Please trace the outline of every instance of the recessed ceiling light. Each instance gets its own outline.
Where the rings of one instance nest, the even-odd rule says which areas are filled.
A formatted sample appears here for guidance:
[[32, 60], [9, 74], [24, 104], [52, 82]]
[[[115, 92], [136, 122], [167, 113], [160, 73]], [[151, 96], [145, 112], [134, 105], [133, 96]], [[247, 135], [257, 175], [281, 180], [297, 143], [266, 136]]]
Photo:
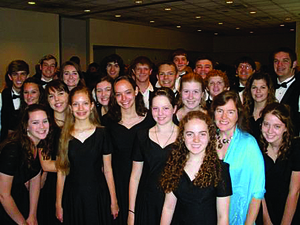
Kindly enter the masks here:
[[144, 2], [140, 0], [136, 0], [135, 3], [138, 4], [142, 4]]
[[166, 8], [163, 10], [167, 11], [171, 11], [171, 8]]
[[223, 22], [220, 22], [217, 24], [222, 25], [223, 25]]
[[282, 27], [286, 26], [284, 24], [280, 24], [281, 28]]
[[251, 31], [249, 32], [252, 34], [255, 32]]
[[201, 16], [197, 16], [194, 18], [199, 19], [201, 18]]
[[156, 21], [152, 20], [151, 19], [150, 23], [154, 23]]
[[175, 27], [180, 28], [182, 27], [179, 25]]
[[290, 17], [286, 17], [285, 20], [286, 21], [291, 21], [291, 18]]
[[28, 4], [31, 5], [35, 5], [37, 3], [33, 1], [29, 1]]
[[256, 14], [258, 12], [254, 11], [250, 11], [250, 14]]
[[217, 31], [215, 34], [214, 32], [214, 35], [218, 35]]
[[200, 32], [203, 30], [199, 29], [196, 31]]
[[236, 30], [239, 30], [241, 28], [237, 27], [236, 26]]
[[291, 28], [290, 31], [295, 31], [295, 29]]
[[227, 0], [226, 3], [229, 4], [233, 4], [233, 1], [231, 0]]
[[87, 10], [85, 10], [83, 11], [87, 13], [91, 11], [89, 9], [85, 9]]
[[115, 16], [116, 18], [120, 18], [122, 16], [120, 14], [116, 14]]

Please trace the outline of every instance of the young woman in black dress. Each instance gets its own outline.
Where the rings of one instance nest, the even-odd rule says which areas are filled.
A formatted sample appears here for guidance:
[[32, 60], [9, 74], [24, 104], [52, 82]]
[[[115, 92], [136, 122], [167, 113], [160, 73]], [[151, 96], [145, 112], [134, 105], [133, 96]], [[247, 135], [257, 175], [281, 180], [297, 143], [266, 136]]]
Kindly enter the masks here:
[[48, 83], [45, 89], [46, 96], [48, 104], [52, 111], [51, 118], [53, 122], [52, 125], [52, 129], [53, 131], [51, 136], [48, 136], [47, 141], [49, 142], [50, 148], [44, 148], [40, 145], [39, 151], [39, 155], [41, 164], [43, 171], [41, 177], [41, 189], [38, 208], [38, 220], [40, 224], [47, 225], [54, 225], [59, 223], [55, 215], [56, 182], [57, 178], [56, 174], [57, 170], [55, 164], [56, 157], [58, 153], [58, 146], [61, 130], [65, 120], [67, 112], [69, 109], [68, 105], [68, 101], [69, 91], [67, 85], [62, 81], [58, 79], [54, 79]]
[[128, 215], [129, 193], [129, 183], [132, 166], [132, 151], [136, 134], [142, 129], [146, 129], [151, 127], [154, 125], [154, 121], [145, 108], [142, 95], [141, 95], [135, 82], [132, 78], [125, 76], [120, 76], [114, 82], [114, 99], [113, 104], [106, 116], [111, 120], [106, 126], [109, 132], [113, 146], [112, 166], [115, 180], [118, 203], [120, 207], [120, 212], [118, 218], [113, 222], [116, 224], [127, 224]]
[[180, 95], [179, 104], [179, 108], [175, 115], [176, 115], [176, 119], [175, 120], [176, 124], [179, 124], [179, 122], [188, 112], [192, 111], [196, 111], [198, 110], [206, 113], [205, 104], [205, 91], [204, 82], [201, 76], [198, 75], [193, 73], [189, 73], [181, 77], [180, 84], [180, 91], [179, 89]]
[[41, 168], [37, 151], [37, 146], [41, 140], [45, 139], [49, 131], [49, 118], [45, 108], [39, 105], [33, 104], [26, 109], [24, 113], [18, 130], [14, 132], [1, 144], [0, 163], [0, 199], [1, 203], [0, 210], [0, 220], [1, 224], [9, 225], [12, 224], [33, 225], [38, 224], [36, 215], [38, 199], [40, 191], [40, 172]]
[[102, 78], [101, 77], [100, 81], [96, 83], [95, 90], [96, 99], [97, 107], [98, 114], [100, 119], [101, 125], [106, 125], [106, 122], [103, 117], [108, 111], [110, 106], [112, 103], [112, 92], [113, 94], [112, 88], [113, 84], [113, 80], [110, 76], [106, 76]]
[[198, 225], [229, 224], [229, 207], [230, 195], [232, 194], [230, 177], [228, 164], [220, 162], [216, 149], [216, 129], [212, 121], [208, 115], [198, 111], [191, 111], [181, 121], [179, 127], [179, 133], [170, 156], [167, 162], [161, 177], [161, 185], [166, 194], [161, 220], [161, 225], [171, 224], [176, 205], [176, 222], [181, 225], [188, 224]]
[[299, 199], [300, 185], [300, 138], [294, 139], [292, 133], [292, 123], [288, 106], [278, 103], [273, 103], [266, 106], [262, 113], [262, 118], [263, 120], [261, 128], [262, 132], [262, 150], [264, 153], [266, 180], [266, 191], [263, 203], [263, 212], [264, 224], [272, 224], [276, 225], [283, 224], [300, 224], [300, 206], [298, 199]]
[[173, 123], [172, 118], [176, 110], [176, 101], [174, 92], [168, 88], [158, 88], [154, 94], [151, 106], [152, 115], [156, 123], [154, 127], [138, 132], [133, 151], [133, 164], [129, 187], [129, 205], [128, 224], [152, 225], [155, 224], [159, 224], [164, 200], [164, 193], [159, 186], [159, 181], [160, 175], [167, 159], [168, 155], [171, 150], [178, 133], [178, 127]]
[[111, 224], [112, 216], [116, 218], [118, 214], [118, 207], [112, 170], [111, 165], [111, 149], [107, 140], [104, 128], [100, 127], [98, 121], [98, 117], [91, 93], [87, 87], [78, 86], [71, 91], [69, 97], [69, 103], [72, 113], [67, 113], [64, 127], [61, 133], [59, 148], [59, 154], [56, 163], [58, 171], [57, 174], [57, 185], [56, 214], [58, 219], [65, 224], [70, 225], [95, 224]]
[[255, 73], [249, 77], [247, 81], [245, 89], [243, 93], [243, 100], [244, 98], [243, 104], [245, 111], [245, 118], [249, 128], [249, 132], [255, 137], [257, 141], [259, 141], [260, 135], [260, 125], [262, 121], [261, 114], [262, 110], [264, 109], [266, 105], [272, 103], [276, 101], [275, 94], [275, 90], [273, 86], [272, 81], [269, 75], [265, 73]]

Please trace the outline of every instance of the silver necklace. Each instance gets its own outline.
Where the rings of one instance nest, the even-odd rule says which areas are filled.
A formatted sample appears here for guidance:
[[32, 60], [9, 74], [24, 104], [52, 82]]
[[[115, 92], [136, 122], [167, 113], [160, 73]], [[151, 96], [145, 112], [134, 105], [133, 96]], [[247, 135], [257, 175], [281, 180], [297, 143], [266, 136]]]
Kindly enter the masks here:
[[[165, 143], [162, 148], [164, 148], [172, 136], [174, 131], [174, 123], [173, 125], [171, 134]], [[159, 145], [161, 146], [161, 145], [158, 138], [157, 133], [157, 126], [155, 126], [155, 132], [156, 138], [158, 142]]]

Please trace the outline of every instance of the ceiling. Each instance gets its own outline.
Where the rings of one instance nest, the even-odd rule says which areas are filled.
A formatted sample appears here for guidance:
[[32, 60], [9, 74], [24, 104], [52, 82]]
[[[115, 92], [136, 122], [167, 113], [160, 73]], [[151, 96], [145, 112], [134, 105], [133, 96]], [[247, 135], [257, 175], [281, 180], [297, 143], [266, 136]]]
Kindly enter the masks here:
[[[90, 18], [97, 19], [115, 21], [126, 23], [135, 24], [167, 29], [179, 30], [185, 32], [199, 32], [220, 35], [229, 35], [270, 34], [295, 32], [296, 21], [300, 21], [300, 0], [233, 0], [233, 3], [229, 4], [224, 0], [143, 0], [141, 4], [134, 0], [36, 0], [35, 5], [29, 5], [28, 1], [16, 0], [0, 0], [0, 7], [35, 11], [59, 14], [61, 16], [79, 19], [86, 19]], [[165, 8], [172, 9], [166, 12]], [[90, 12], [84, 12], [84, 10], [90, 10]], [[121, 17], [115, 17], [115, 15], [121, 15]], [[252, 10], [257, 13], [251, 14]]]

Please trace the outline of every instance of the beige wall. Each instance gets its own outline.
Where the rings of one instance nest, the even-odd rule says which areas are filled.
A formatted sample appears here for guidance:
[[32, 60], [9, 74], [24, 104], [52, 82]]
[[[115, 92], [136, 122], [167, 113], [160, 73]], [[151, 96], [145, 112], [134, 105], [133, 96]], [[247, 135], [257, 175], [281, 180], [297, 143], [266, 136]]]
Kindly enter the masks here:
[[93, 46], [96, 45], [106, 46], [127, 47], [140, 48], [161, 49], [172, 50], [178, 48], [184, 48], [187, 50], [192, 51], [211, 52], [213, 45], [213, 39], [210, 37], [204, 35], [196, 34], [185, 33], [177, 31], [162, 29], [144, 26], [108, 21], [90, 19], [90, 61], [93, 62]]
[[61, 18], [61, 62], [63, 63], [68, 60], [73, 56], [78, 56], [80, 59], [81, 69], [85, 71], [86, 70], [87, 54], [86, 31], [86, 23], [88, 23], [84, 20], [81, 20], [69, 18]]
[[35, 74], [34, 66], [45, 54], [52, 54], [59, 58], [59, 16], [54, 14], [50, 14], [27, 11], [0, 8], [0, 82], [1, 88], [3, 85], [5, 72], [8, 64], [13, 60], [18, 59], [22, 59], [28, 63], [30, 67], [30, 73], [31, 75]]

